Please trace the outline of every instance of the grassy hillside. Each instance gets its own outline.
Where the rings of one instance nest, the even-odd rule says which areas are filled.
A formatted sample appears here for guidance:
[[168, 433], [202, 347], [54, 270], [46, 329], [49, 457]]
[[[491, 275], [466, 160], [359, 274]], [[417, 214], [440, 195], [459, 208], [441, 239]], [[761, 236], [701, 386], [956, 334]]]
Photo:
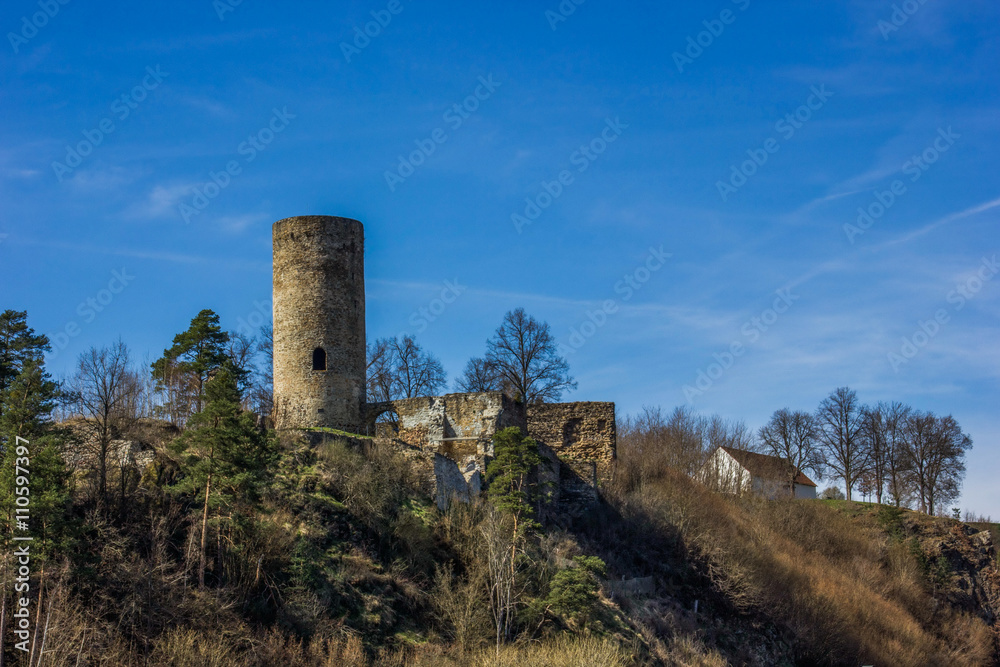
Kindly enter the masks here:
[[[995, 551], [969, 539], [974, 530], [958, 523], [905, 511], [842, 502], [737, 500], [714, 495], [683, 477], [664, 470], [642, 482], [620, 483], [612, 501], [626, 512], [652, 521], [658, 534], [677, 532], [678, 548], [685, 550], [687, 564], [710, 579], [707, 589], [682, 592], [681, 600], [697, 594], [713, 594], [704, 618], [695, 620], [702, 636], [735, 663], [776, 664], [781, 661], [814, 664], [992, 664], [996, 657], [997, 614], [1000, 609], [1000, 590]], [[747, 619], [774, 626], [780, 637], [772, 637], [768, 632], [745, 635], [732, 629]]]
[[[54, 585], [45, 659], [51, 664], [154, 665], [576, 665], [780, 665], [784, 664], [979, 665], [995, 661], [1000, 588], [995, 552], [977, 530], [952, 521], [860, 504], [742, 499], [720, 497], [672, 470], [653, 468], [623, 451], [604, 505], [576, 519], [564, 518], [537, 531], [518, 563], [522, 593], [516, 624], [518, 640], [496, 651], [490, 608], [488, 547], [489, 515], [484, 506], [458, 507], [441, 514], [432, 504], [425, 485], [398, 456], [368, 444], [333, 439], [311, 448], [304, 437], [285, 437], [265, 494], [252, 508], [222, 512], [210, 531], [207, 588], [199, 592], [194, 575], [199, 531], [197, 498], [166, 492], [182, 471], [162, 440], [126, 514], [109, 519], [80, 506], [82, 535]], [[587, 578], [568, 575], [577, 556], [598, 556], [607, 566], [595, 597], [588, 597]]]

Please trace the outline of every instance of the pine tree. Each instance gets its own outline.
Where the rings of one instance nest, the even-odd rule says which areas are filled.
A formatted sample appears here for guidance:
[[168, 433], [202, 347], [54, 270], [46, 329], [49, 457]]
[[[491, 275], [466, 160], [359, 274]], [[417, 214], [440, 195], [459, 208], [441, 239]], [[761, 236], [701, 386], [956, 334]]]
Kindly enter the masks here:
[[[67, 433], [52, 424], [51, 415], [59, 395], [59, 386], [53, 382], [44, 367], [42, 351], [49, 347], [45, 336], [37, 336], [24, 324], [25, 314], [6, 311], [0, 318], [0, 373], [5, 377], [0, 399], [0, 537], [4, 558], [2, 567], [3, 587], [0, 608], [0, 638], [6, 638], [8, 578], [8, 556], [11, 552], [13, 531], [31, 535], [32, 565], [39, 568], [35, 588], [37, 592], [36, 634], [44, 598], [46, 567], [54, 560], [73, 552], [73, 542], [77, 533], [71, 513], [70, 474], [60, 453], [68, 437]], [[18, 495], [16, 489], [26, 485], [30, 502], [27, 515], [16, 513]]]
[[545, 603], [554, 612], [567, 619], [579, 620], [584, 627], [597, 605], [600, 586], [599, 577], [606, 575], [606, 565], [600, 558], [592, 556], [576, 556], [573, 560], [573, 566], [559, 571], [552, 579], [550, 591]]
[[45, 369], [41, 357], [26, 359], [19, 374], [9, 383], [0, 397], [2, 408], [0, 415], [0, 435], [5, 447], [15, 436], [28, 437], [44, 434], [48, 429], [48, 421], [59, 396], [59, 385], [53, 381]]
[[211, 376], [227, 359], [226, 348], [230, 335], [223, 331], [219, 323], [219, 316], [212, 310], [204, 309], [192, 320], [188, 329], [174, 337], [172, 347], [164, 350], [163, 356], [152, 364], [152, 375], [160, 390], [167, 390], [171, 397], [172, 409], [175, 418], [183, 418], [191, 407], [186, 405], [185, 385], [189, 385], [195, 412], [201, 412], [205, 393], [205, 385]]
[[[48, 337], [36, 334], [26, 323], [27, 315], [26, 311], [5, 310], [0, 316], [0, 398], [5, 395], [9, 386], [21, 372], [26, 362], [30, 360], [40, 360], [44, 352], [50, 349]], [[3, 415], [4, 405], [0, 399], [0, 415]]]
[[271, 465], [277, 456], [273, 434], [263, 432], [256, 428], [254, 415], [241, 410], [239, 392], [233, 372], [226, 363], [205, 385], [205, 409], [192, 416], [188, 424], [188, 429], [171, 447], [181, 458], [183, 478], [170, 489], [176, 493], [192, 494], [201, 501], [201, 530], [198, 571], [199, 587], [204, 589], [208, 532], [210, 515], [220, 524], [224, 517], [231, 522], [235, 510], [253, 503], [259, 496]]
[[540, 456], [537, 442], [523, 434], [518, 426], [500, 430], [493, 438], [494, 448], [494, 457], [487, 467], [488, 497], [491, 503], [498, 509], [513, 516], [516, 522], [522, 522], [525, 518], [530, 520], [534, 516], [529, 478], [542, 460]]
[[494, 458], [487, 467], [488, 496], [492, 509], [481, 527], [489, 576], [491, 608], [496, 632], [496, 650], [499, 655], [501, 641], [510, 637], [521, 594], [522, 567], [530, 534], [539, 525], [534, 521], [530, 477], [542, 460], [536, 442], [525, 436], [518, 427], [511, 427], [500, 431], [493, 436]]

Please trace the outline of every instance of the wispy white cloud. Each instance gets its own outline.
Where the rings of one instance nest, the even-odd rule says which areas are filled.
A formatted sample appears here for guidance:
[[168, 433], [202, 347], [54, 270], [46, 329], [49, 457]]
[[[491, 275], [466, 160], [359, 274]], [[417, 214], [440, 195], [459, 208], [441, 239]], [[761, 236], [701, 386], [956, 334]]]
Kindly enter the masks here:
[[254, 214], [234, 215], [224, 216], [213, 220], [209, 218], [208, 222], [213, 222], [221, 227], [226, 231], [233, 233], [241, 233], [251, 227], [264, 223], [268, 223], [272, 221], [270, 216], [264, 213], [252, 213]]
[[146, 169], [127, 169], [115, 166], [109, 167], [97, 167], [76, 171], [68, 181], [77, 192], [92, 193], [106, 193], [116, 191], [136, 181], [145, 175]]
[[938, 228], [956, 221], [971, 217], [995, 208], [1000, 207], [1000, 197], [993, 200], [947, 215], [918, 229], [903, 235], [897, 238], [872, 247], [873, 252], [906, 243], [925, 235]]
[[89, 244], [72, 242], [46, 241], [28, 238], [18, 238], [19, 244], [69, 251], [76, 253], [87, 253], [180, 264], [196, 264], [223, 267], [231, 269], [258, 271], [270, 271], [271, 263], [265, 260], [254, 261], [213, 256], [208, 256], [122, 247], [101, 246]]
[[189, 183], [177, 183], [168, 185], [158, 184], [151, 189], [144, 200], [130, 206], [124, 213], [125, 217], [132, 219], [147, 220], [157, 219], [170, 215], [178, 215], [177, 207], [181, 200], [188, 195], [197, 184], [192, 182]]
[[190, 95], [182, 95], [177, 98], [180, 102], [194, 108], [219, 118], [230, 119], [237, 117], [234, 111], [223, 103], [217, 100], [202, 96]]
[[16, 178], [27, 179], [36, 177], [41, 174], [41, 171], [36, 169], [15, 168], [5, 169], [5, 175], [12, 178]]

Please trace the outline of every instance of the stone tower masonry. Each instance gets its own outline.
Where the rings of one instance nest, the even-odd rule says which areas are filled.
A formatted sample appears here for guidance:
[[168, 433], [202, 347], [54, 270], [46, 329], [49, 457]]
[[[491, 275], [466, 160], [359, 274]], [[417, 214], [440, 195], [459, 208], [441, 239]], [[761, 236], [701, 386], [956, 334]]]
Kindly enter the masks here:
[[362, 222], [347, 218], [324, 216], [300, 216], [281, 220], [273, 224], [273, 292], [275, 421], [278, 428], [296, 428], [322, 426], [354, 431], [361, 429], [365, 391], [366, 357], [364, 266], [364, 232]]

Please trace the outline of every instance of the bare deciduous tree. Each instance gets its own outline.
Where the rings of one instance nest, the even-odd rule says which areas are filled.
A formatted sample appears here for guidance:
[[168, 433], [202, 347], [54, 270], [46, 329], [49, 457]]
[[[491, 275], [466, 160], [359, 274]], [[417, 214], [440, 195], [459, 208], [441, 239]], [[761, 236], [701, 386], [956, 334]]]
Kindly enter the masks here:
[[882, 413], [882, 423], [884, 430], [884, 443], [886, 448], [885, 478], [886, 490], [897, 508], [910, 497], [912, 486], [905, 434], [905, 425], [912, 411], [910, 407], [899, 402], [879, 403], [879, 408]]
[[132, 367], [128, 347], [120, 339], [109, 347], [101, 348], [92, 347], [80, 357], [77, 372], [73, 380], [74, 390], [77, 396], [79, 412], [85, 418], [84, 427], [86, 434], [85, 447], [93, 458], [98, 480], [97, 496], [98, 502], [103, 504], [107, 499], [108, 466], [113, 440], [128, 436], [140, 418], [143, 401], [142, 396], [144, 385], [139, 373]]
[[257, 380], [252, 391], [252, 405], [255, 412], [262, 416], [269, 416], [273, 411], [274, 398], [273, 393], [273, 325], [267, 324], [260, 328], [258, 338], [257, 351], [262, 357]]
[[373, 403], [412, 397], [433, 395], [445, 386], [446, 378], [441, 362], [432, 354], [423, 351], [411, 336], [379, 339], [367, 347], [367, 386], [368, 402]]
[[502, 378], [493, 365], [485, 359], [480, 357], [473, 357], [467, 363], [461, 376], [456, 379], [455, 387], [457, 391], [466, 392], [480, 392], [499, 391], [503, 390], [503, 382]]
[[394, 384], [391, 339], [383, 338], [367, 345], [367, 368], [366, 372], [367, 386], [367, 403], [373, 403], [389, 401], [395, 398], [394, 393], [395, 388]]
[[726, 419], [718, 415], [713, 415], [705, 421], [702, 417], [704, 426], [703, 449], [705, 453], [713, 451], [717, 448], [723, 446], [748, 451], [755, 451], [758, 447], [754, 432], [742, 421]]
[[972, 448], [972, 439], [962, 432], [960, 426], [952, 416], [938, 417], [928, 412], [911, 414], [906, 421], [905, 434], [912, 473], [920, 510], [933, 515], [936, 507], [941, 507], [958, 497], [965, 470], [965, 452]]
[[502, 642], [510, 638], [520, 593], [517, 571], [516, 556], [523, 551], [524, 545], [519, 542], [517, 532], [512, 530], [513, 517], [492, 507], [487, 507], [486, 516], [479, 528], [482, 541], [482, 555], [486, 563], [491, 615], [494, 623], [497, 654], [499, 654]]
[[753, 435], [743, 422], [726, 420], [716, 415], [709, 417], [701, 416], [687, 406], [678, 407], [667, 417], [660, 408], [646, 406], [638, 415], [628, 416], [618, 423], [618, 442], [620, 448], [628, 449], [630, 458], [643, 461], [641, 481], [644, 483], [668, 468], [679, 470], [690, 476], [697, 474], [711, 452], [721, 446], [750, 450], [754, 448]]
[[557, 353], [557, 346], [547, 323], [540, 322], [525, 313], [522, 307], [506, 313], [502, 323], [487, 343], [486, 360], [509, 385], [516, 399], [528, 405], [539, 402], [558, 401], [564, 391], [575, 389], [577, 384], [569, 374], [569, 363]]
[[839, 387], [821, 402], [815, 416], [818, 427], [818, 434], [824, 456], [824, 464], [832, 470], [836, 479], [844, 480], [847, 500], [851, 500], [853, 487], [868, 465], [869, 453], [864, 440], [861, 436], [861, 414], [856, 392], [846, 387]]
[[898, 402], [880, 402], [875, 406], [865, 406], [861, 408], [860, 433], [869, 454], [867, 481], [870, 493], [874, 494], [878, 504], [882, 504], [884, 494], [888, 493], [897, 507], [908, 494], [911, 486], [907, 462], [903, 445], [902, 427], [911, 409]]
[[787, 460], [795, 469], [790, 471], [789, 488], [794, 493], [795, 472], [807, 470], [822, 473], [822, 458], [817, 445], [817, 426], [814, 418], [810, 413], [799, 411], [791, 411], [787, 407], [774, 412], [767, 424], [759, 429], [759, 438], [767, 454]]
[[446, 376], [441, 362], [433, 355], [423, 351], [411, 335], [393, 340], [393, 350], [395, 361], [395, 374], [399, 396], [405, 398], [434, 395], [446, 385]]
[[256, 359], [259, 347], [258, 338], [237, 331], [229, 332], [226, 344], [226, 355], [230, 361], [237, 381], [238, 388], [243, 398], [247, 399], [251, 392], [255, 379], [256, 371]]

